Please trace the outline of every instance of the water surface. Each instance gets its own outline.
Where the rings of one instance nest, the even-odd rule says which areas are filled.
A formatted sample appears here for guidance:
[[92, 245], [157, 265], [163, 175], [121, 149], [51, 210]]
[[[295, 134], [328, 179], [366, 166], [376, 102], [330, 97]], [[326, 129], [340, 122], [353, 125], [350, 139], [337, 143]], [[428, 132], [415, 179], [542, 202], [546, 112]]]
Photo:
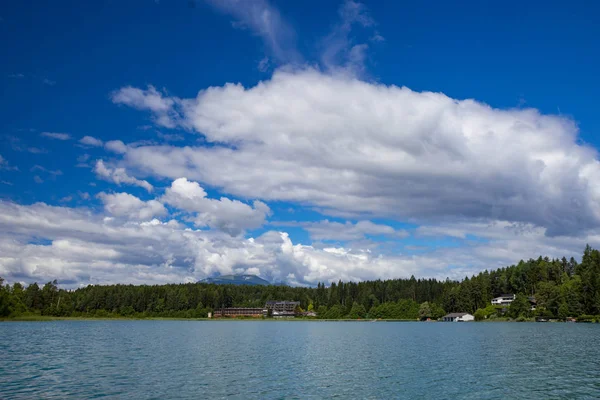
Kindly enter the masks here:
[[57, 398], [208, 399], [228, 398], [243, 399], [308, 399], [312, 398], [411, 399], [595, 399], [600, 397], [600, 324], [466, 323], [235, 321], [57, 321], [0, 323], [0, 399]]

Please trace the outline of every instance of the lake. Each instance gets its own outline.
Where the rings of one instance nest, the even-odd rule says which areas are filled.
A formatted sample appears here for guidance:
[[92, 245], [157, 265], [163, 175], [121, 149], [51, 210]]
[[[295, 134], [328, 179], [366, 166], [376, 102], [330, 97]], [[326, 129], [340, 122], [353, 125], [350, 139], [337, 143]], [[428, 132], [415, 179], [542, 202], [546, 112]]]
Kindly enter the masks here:
[[65, 398], [189, 399], [308, 399], [312, 398], [407, 399], [568, 399], [600, 398], [600, 324], [534, 323], [459, 323], [256, 321], [126, 321], [101, 321], [9, 322], [0, 324], [0, 399]]

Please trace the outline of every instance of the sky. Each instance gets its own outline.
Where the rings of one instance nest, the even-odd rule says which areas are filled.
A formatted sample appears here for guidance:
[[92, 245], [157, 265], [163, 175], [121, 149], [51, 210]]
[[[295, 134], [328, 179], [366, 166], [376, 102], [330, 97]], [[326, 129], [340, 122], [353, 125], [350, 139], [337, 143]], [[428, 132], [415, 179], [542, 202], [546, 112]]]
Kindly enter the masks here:
[[223, 274], [255, 274], [272, 282], [311, 287], [320, 282], [405, 278], [457, 279], [540, 256], [578, 258], [587, 243], [600, 248], [600, 121], [595, 104], [600, 87], [600, 26], [594, 22], [600, 6], [592, 2], [462, 2], [458, 5], [442, 1], [399, 2], [234, 0], [88, 2], [59, 0], [6, 2], [0, 8], [0, 211], [0, 276], [9, 282], [45, 282], [56, 279], [63, 288], [115, 283], [152, 284], [191, 282]]

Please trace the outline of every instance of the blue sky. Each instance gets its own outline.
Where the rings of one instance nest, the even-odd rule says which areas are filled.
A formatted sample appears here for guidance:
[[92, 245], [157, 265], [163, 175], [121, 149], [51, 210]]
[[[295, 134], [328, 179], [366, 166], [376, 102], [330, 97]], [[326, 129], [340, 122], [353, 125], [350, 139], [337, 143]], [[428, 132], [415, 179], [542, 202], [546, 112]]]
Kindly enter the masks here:
[[600, 244], [600, 170], [597, 152], [600, 123], [594, 105], [600, 82], [597, 78], [600, 29], [593, 21], [599, 6], [586, 2], [462, 2], [313, 2], [211, 0], [207, 1], [55, 2], [9, 2], [0, 9], [0, 50], [5, 56], [0, 71], [2, 121], [0, 128], [0, 227], [0, 277], [27, 282], [58, 278], [73, 285], [115, 282], [150, 283], [193, 281], [222, 273], [255, 273], [268, 279], [302, 285], [339, 279], [354, 280], [415, 276], [456, 278], [539, 255], [576, 257], [586, 243]]

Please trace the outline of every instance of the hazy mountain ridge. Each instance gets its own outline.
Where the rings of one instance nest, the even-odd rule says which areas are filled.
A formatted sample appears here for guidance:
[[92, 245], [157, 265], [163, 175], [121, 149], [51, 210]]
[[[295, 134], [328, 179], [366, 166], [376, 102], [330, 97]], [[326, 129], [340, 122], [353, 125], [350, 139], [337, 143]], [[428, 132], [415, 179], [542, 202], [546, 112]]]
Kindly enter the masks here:
[[216, 277], [207, 278], [200, 281], [200, 283], [222, 284], [243, 285], [270, 285], [270, 282], [255, 275], [223, 275]]

